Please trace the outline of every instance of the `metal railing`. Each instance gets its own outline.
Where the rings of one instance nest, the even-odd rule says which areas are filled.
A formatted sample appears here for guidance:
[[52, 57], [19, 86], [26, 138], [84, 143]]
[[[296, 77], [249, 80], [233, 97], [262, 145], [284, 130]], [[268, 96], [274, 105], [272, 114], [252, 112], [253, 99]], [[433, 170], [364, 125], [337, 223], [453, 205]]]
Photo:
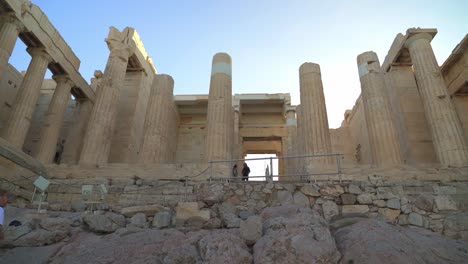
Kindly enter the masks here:
[[[245, 163], [248, 161], [253, 161], [262, 160], [269, 161], [269, 175], [256, 175], [248, 176], [248, 179], [253, 179], [256, 181], [272, 181], [276, 178], [286, 179], [284, 178], [292, 179], [291, 182], [308, 182], [318, 180], [313, 176], [326, 175], [338, 175], [340, 183], [342, 180], [342, 166], [341, 161], [344, 157], [344, 155], [340, 153], [334, 153], [332, 154], [297, 155], [291, 156], [284, 156], [260, 158], [239, 159], [223, 160], [217, 160], [209, 161], [209, 181], [217, 180], [240, 181], [244, 178], [241, 173], [237, 176], [233, 176], [232, 171], [234, 164]], [[278, 175], [274, 175], [273, 160], [283, 161], [283, 172], [279, 172]], [[321, 165], [317, 163], [314, 165], [314, 159], [323, 159], [328, 157], [332, 158], [333, 164]], [[215, 165], [221, 165], [223, 173], [214, 172]], [[242, 167], [238, 167], [239, 172], [242, 172]]]

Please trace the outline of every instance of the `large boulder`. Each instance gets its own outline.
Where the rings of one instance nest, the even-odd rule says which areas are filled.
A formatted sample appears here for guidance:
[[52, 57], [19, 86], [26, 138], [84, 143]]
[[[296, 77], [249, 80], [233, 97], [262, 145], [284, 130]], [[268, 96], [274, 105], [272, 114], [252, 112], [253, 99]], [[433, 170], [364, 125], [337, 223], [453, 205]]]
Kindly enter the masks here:
[[199, 251], [204, 263], [210, 264], [227, 263], [252, 263], [252, 257], [248, 250], [248, 247], [239, 235], [238, 232], [231, 232], [223, 230], [220, 230], [216, 232], [211, 232], [199, 240], [198, 245]]
[[468, 258], [468, 241], [462, 241], [452, 240], [424, 229], [415, 227], [409, 228], [392, 225], [380, 220], [361, 218], [345, 218], [332, 223], [335, 228], [334, 235], [338, 248], [342, 255], [341, 263], [379, 263], [383, 264], [404, 263], [420, 264], [427, 263], [448, 263], [452, 264], [459, 263], [465, 263]]
[[243, 239], [250, 245], [254, 244], [256, 241], [262, 237], [262, 221], [261, 217], [257, 216], [250, 216], [246, 221], [242, 221], [240, 225], [240, 234]]
[[259, 239], [253, 247], [255, 263], [337, 263], [341, 254], [337, 251], [334, 240], [328, 228], [327, 222], [317, 213], [309, 209], [310, 210], [302, 210], [298, 213], [270, 218], [263, 223], [264, 236]]
[[125, 227], [125, 220], [120, 217], [116, 214], [110, 213], [105, 214], [87, 214], [83, 216], [83, 223], [90, 231], [98, 233], [111, 233], [115, 231], [120, 228]]

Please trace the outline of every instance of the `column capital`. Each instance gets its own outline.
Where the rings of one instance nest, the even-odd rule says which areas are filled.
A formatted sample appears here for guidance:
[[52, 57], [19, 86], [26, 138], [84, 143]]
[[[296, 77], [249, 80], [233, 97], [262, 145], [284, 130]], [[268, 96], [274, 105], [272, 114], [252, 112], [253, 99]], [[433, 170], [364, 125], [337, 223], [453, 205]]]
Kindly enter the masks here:
[[53, 58], [49, 55], [45, 49], [46, 48], [39, 47], [41, 48], [35, 47], [29, 47], [28, 49], [27, 47], [27, 52], [33, 57], [37, 56], [41, 56], [42, 57], [49, 62], [49, 63], [53, 61]]
[[58, 85], [63, 83], [64, 84], [74, 85], [68, 74], [56, 74], [52, 76], [52, 78], [57, 84]]
[[213, 58], [212, 63], [212, 69], [211, 76], [212, 76], [218, 73], [222, 73], [225, 74], [230, 77], [232, 76], [232, 61], [230, 56], [226, 53], [216, 53]]
[[8, 14], [0, 16], [0, 25], [5, 24], [13, 24], [17, 28], [18, 32], [23, 32], [25, 29], [25, 27], [21, 21], [16, 17], [14, 13], [8, 13]]
[[418, 40], [426, 40], [429, 44], [433, 38], [433, 36], [432, 35], [428, 33], [422, 32], [423, 33], [418, 33], [411, 36], [406, 39], [405, 44], [404, 43], [405, 48], [409, 48], [411, 45], [413, 43]]
[[299, 69], [299, 72], [301, 76], [309, 73], [316, 73], [320, 74], [320, 68], [319, 64], [308, 62], [306, 62], [302, 64]]
[[105, 39], [106, 42], [110, 51], [110, 56], [116, 56], [124, 60], [128, 60], [130, 56], [134, 53], [134, 48], [127, 44], [119, 41], [117, 40], [109, 39]]

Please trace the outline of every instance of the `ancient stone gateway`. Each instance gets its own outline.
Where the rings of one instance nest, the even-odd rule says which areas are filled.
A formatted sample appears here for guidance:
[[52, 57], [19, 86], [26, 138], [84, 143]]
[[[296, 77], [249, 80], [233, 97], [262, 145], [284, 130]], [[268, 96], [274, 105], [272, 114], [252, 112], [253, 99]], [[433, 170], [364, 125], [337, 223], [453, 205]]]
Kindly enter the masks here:
[[[149, 205], [152, 213], [163, 205], [181, 221], [187, 212], [205, 221], [210, 221], [210, 208], [222, 208], [220, 215], [228, 226], [239, 227], [239, 217], [229, 218], [238, 209], [224, 208], [219, 204], [230, 203], [245, 209], [244, 215], [258, 213], [269, 206], [294, 204], [314, 209], [328, 220], [336, 216], [357, 213], [375, 217], [380, 216], [390, 221], [419, 226], [441, 233], [453, 235], [453, 226], [445, 228], [441, 220], [460, 219], [453, 215], [468, 208], [468, 114], [468, 35], [463, 39], [442, 66], [437, 65], [430, 41], [438, 34], [436, 29], [411, 28], [396, 37], [382, 63], [374, 52], [368, 51], [357, 56], [357, 70], [361, 83], [362, 92], [352, 109], [345, 112], [341, 128], [329, 129], [321, 73], [332, 69], [321, 68], [317, 62], [307, 62], [297, 66], [301, 104], [292, 106], [290, 94], [232, 94], [232, 80], [236, 78], [231, 69], [237, 60], [226, 53], [213, 54], [211, 69], [206, 69], [206, 78], [210, 80], [209, 94], [174, 95], [174, 80], [170, 75], [158, 73], [136, 30], [128, 27], [123, 29], [111, 28], [105, 41], [110, 51], [105, 69], [97, 70], [89, 84], [79, 73], [80, 61], [39, 7], [25, 0], [0, 0], [0, 187], [5, 188], [25, 199], [30, 199], [34, 180], [39, 174], [53, 181], [47, 192], [50, 208], [70, 209], [71, 205], [82, 200], [81, 185], [101, 185], [110, 190], [103, 202], [107, 209], [129, 214], [123, 207]], [[233, 164], [240, 166], [246, 154], [276, 154], [279, 158], [278, 183], [239, 183], [231, 177]], [[22, 74], [9, 63], [9, 58], [18, 38], [28, 46], [31, 61], [26, 73]], [[457, 229], [466, 239], [468, 230], [465, 225]], [[51, 80], [44, 80], [46, 68], [54, 74]], [[202, 201], [206, 208], [199, 208], [197, 201]]]

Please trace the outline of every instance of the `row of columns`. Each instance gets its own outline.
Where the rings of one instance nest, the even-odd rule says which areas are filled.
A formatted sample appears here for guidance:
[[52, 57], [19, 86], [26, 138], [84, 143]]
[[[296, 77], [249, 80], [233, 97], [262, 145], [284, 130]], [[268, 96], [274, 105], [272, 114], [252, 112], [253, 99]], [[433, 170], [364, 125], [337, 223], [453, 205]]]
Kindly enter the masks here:
[[[406, 41], [405, 46], [408, 50], [413, 64], [414, 71], [423, 105], [426, 118], [431, 132], [434, 148], [439, 161], [442, 165], [449, 166], [468, 165], [468, 146], [464, 136], [461, 124], [447, 89], [430, 43], [432, 36], [426, 33], [420, 33], [409, 37]], [[385, 165], [394, 165], [404, 163], [394, 122], [392, 118], [388, 96], [385, 91], [384, 74], [380, 69], [380, 65], [377, 55], [373, 52], [364, 52], [357, 57], [358, 70], [361, 83], [363, 105], [369, 136], [370, 146], [374, 164], [378, 166]]]
[[[10, 115], [6, 125], [2, 133], [2, 137], [15, 146], [20, 149], [23, 147], [36, 105], [47, 68], [49, 64], [53, 61], [51, 56], [47, 53], [45, 49], [40, 47], [34, 47], [26, 49], [32, 58], [21, 84]], [[53, 97], [45, 117], [45, 121], [40, 131], [40, 141], [35, 156], [38, 160], [44, 163], [51, 163], [53, 160], [67, 103], [70, 97], [70, 91], [73, 85], [67, 75], [54, 75], [53, 77], [57, 84]], [[0, 78], [2, 78], [12, 52], [19, 35], [24, 30], [24, 26], [12, 15], [5, 15], [0, 18]]]

